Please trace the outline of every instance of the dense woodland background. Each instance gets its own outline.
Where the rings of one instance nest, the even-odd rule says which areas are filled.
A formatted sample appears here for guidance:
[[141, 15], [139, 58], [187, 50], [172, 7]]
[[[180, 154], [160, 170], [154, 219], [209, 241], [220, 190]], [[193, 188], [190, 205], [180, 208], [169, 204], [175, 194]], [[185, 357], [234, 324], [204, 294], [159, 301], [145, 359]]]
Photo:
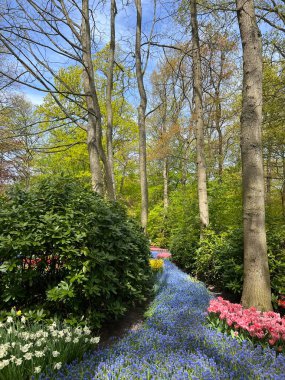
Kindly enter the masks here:
[[[248, 2], [206, 1], [100, 1], [51, 0], [47, 1], [19, 0], [3, 1], [0, 7], [0, 86], [0, 186], [3, 194], [16, 182], [28, 190], [42, 182], [57, 177], [73, 179], [83, 187], [91, 181], [93, 190], [111, 200], [116, 200], [125, 205], [128, 215], [140, 221], [152, 244], [170, 248], [177, 263], [207, 282], [241, 296], [243, 276], [243, 201], [240, 118], [245, 95], [242, 91], [244, 58], [238, 21], [243, 17]], [[285, 75], [285, 2], [281, 0], [254, 1], [248, 24], [255, 26], [255, 17], [262, 36], [263, 99], [262, 114], [262, 146], [264, 177], [264, 195], [271, 290], [276, 296], [285, 293]], [[201, 185], [207, 197], [208, 215], [201, 219]], [[31, 94], [43, 94], [41, 104], [34, 104], [28, 99]], [[196, 174], [204, 168], [204, 181]], [[258, 50], [250, 55], [258, 62]], [[259, 247], [256, 243], [255, 248], [258, 262]]]

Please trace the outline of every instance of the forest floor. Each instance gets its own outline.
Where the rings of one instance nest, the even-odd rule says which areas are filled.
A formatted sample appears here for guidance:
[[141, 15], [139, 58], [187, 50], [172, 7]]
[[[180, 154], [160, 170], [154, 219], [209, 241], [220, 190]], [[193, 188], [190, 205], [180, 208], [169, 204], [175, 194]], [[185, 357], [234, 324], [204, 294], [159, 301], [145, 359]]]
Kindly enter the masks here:
[[206, 288], [204, 284], [194, 280], [188, 275], [179, 270], [174, 264], [166, 260], [164, 272], [157, 278], [156, 295], [146, 312], [146, 319], [140, 318], [133, 318], [134, 323], [130, 323], [128, 334], [120, 335], [111, 343], [101, 345], [97, 351], [86, 353], [82, 362], [74, 362], [64, 367], [58, 372], [40, 376], [40, 379], [92, 379], [113, 380], [117, 379], [128, 380], [165, 380], [200, 379], [204, 380], [225, 379], [266, 379], [285, 380], [285, 356], [281, 354], [277, 356], [274, 350], [269, 348], [264, 349], [260, 346], [254, 347], [251, 342], [245, 341], [241, 344], [235, 339], [210, 328], [206, 322], [206, 310], [212, 295]]

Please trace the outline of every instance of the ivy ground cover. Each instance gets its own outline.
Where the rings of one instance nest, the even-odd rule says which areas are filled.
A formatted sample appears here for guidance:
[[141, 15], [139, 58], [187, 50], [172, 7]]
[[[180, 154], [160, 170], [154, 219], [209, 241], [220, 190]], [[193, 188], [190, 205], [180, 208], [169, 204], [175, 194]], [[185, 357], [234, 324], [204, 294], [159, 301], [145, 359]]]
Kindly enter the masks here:
[[114, 343], [112, 347], [99, 349], [92, 353], [86, 354], [83, 361], [66, 366], [56, 373], [42, 374], [39, 379], [108, 379], [112, 380], [119, 379], [131, 380], [142, 379], [150, 380], [173, 379], [201, 379], [205, 380], [220, 379], [276, 379], [285, 380], [285, 356], [281, 354], [277, 356], [275, 351], [269, 348], [256, 347], [249, 341], [239, 342], [230, 336], [209, 328], [206, 323], [206, 311], [211, 297], [204, 285], [198, 282], [194, 282], [189, 276], [183, 273], [171, 262], [166, 261], [163, 273], [159, 276], [157, 293], [155, 299], [147, 312], [148, 316], [142, 328], [136, 331], [130, 331], [126, 337]]

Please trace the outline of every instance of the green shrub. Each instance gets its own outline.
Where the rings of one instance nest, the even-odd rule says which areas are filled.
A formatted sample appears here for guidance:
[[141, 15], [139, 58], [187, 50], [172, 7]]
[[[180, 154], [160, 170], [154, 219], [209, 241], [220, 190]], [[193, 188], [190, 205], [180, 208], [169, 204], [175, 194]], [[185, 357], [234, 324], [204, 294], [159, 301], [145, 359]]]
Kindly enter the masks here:
[[197, 194], [197, 185], [195, 181], [185, 186], [178, 187], [172, 195], [168, 213], [168, 222], [170, 234], [169, 245], [173, 260], [182, 268], [184, 268], [190, 272], [193, 268], [195, 250], [197, 249], [200, 234], [198, 206], [196, 192]]
[[152, 276], [148, 261], [149, 257], [149, 249], [147, 240], [139, 228], [132, 220], [128, 219], [124, 210], [119, 204], [106, 202], [89, 188], [82, 186], [80, 182], [64, 178], [45, 179], [26, 192], [17, 187], [0, 200], [0, 242], [1, 272], [0, 281], [1, 293], [0, 297], [1, 307], [6, 309], [15, 306], [22, 309], [41, 308], [68, 320], [85, 317], [89, 319], [93, 325], [99, 326], [103, 320], [121, 315], [134, 303], [144, 301], [152, 286], [151, 280]]
[[285, 294], [285, 225], [277, 226], [271, 226], [267, 233], [268, 251], [269, 263], [271, 278], [271, 285], [275, 294]]
[[195, 256], [194, 272], [199, 279], [235, 293], [240, 294], [242, 287], [243, 265], [243, 249], [242, 234], [241, 230], [236, 229], [218, 234], [209, 228], [203, 232], [203, 238], [199, 243], [199, 247], [196, 251]]
[[[207, 283], [229, 291], [235, 294], [241, 294], [242, 290], [243, 276], [243, 234], [242, 229], [230, 229], [226, 232], [217, 233], [210, 228], [206, 229], [203, 234], [203, 239], [199, 240], [199, 235], [191, 233], [189, 228], [185, 231], [180, 231], [173, 241], [174, 246], [171, 250], [174, 259], [180, 266]], [[270, 270], [272, 291], [276, 294], [280, 293], [285, 295], [285, 226], [271, 226], [268, 230], [267, 235], [269, 264]]]
[[148, 234], [152, 244], [161, 247], [168, 247], [169, 241], [169, 233], [168, 216], [163, 207], [163, 203], [158, 203], [155, 207], [151, 209], [149, 213], [148, 226]]
[[198, 246], [199, 238], [200, 233], [198, 229], [188, 227], [188, 228], [184, 227], [183, 229], [177, 231], [174, 236], [172, 236], [170, 249], [172, 256], [174, 262], [180, 267], [186, 270], [191, 272], [194, 270], [195, 258], [195, 253]]

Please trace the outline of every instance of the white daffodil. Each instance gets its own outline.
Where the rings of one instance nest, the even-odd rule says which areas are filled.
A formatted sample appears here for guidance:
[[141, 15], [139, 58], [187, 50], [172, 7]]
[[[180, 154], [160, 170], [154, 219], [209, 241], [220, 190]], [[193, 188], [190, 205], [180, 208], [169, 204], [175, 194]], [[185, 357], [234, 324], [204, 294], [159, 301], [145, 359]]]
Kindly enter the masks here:
[[74, 330], [74, 333], [77, 335], [81, 335], [82, 333], [82, 328], [78, 327]]
[[17, 358], [16, 360], [15, 358], [15, 362], [16, 366], [20, 366], [22, 363], [22, 359], [21, 358]]
[[41, 338], [39, 337], [43, 336], [44, 331], [42, 330], [38, 330], [35, 334], [36, 338]]
[[35, 367], [34, 372], [35, 373], [37, 374], [41, 372], [41, 368], [42, 367], [39, 366]]
[[62, 364], [63, 363], [59, 362], [54, 365], [54, 369], [60, 370], [59, 369], [61, 368]]
[[91, 331], [86, 325], [83, 330], [86, 335], [90, 335], [91, 333]]
[[23, 356], [26, 360], [31, 360], [33, 356], [32, 353], [28, 352]]
[[24, 353], [28, 352], [29, 348], [33, 345], [30, 343], [31, 344], [27, 344], [23, 346], [20, 346], [20, 350]]
[[10, 358], [11, 363], [12, 362], [15, 362], [16, 358], [13, 354]]
[[2, 369], [9, 365], [9, 362], [11, 362], [7, 359], [0, 362], [0, 369]]
[[90, 340], [90, 342], [94, 344], [98, 344], [100, 340], [100, 337], [92, 337]]
[[9, 323], [13, 323], [13, 319], [10, 315], [9, 317], [8, 315], [7, 320], [6, 322]]
[[46, 354], [42, 351], [35, 351], [35, 356], [39, 358], [40, 357], [42, 357]]
[[57, 351], [53, 351], [52, 353], [53, 357], [58, 357], [60, 354], [61, 353]]
[[0, 359], [1, 359], [6, 356], [7, 352], [7, 350], [5, 349], [0, 349]]

